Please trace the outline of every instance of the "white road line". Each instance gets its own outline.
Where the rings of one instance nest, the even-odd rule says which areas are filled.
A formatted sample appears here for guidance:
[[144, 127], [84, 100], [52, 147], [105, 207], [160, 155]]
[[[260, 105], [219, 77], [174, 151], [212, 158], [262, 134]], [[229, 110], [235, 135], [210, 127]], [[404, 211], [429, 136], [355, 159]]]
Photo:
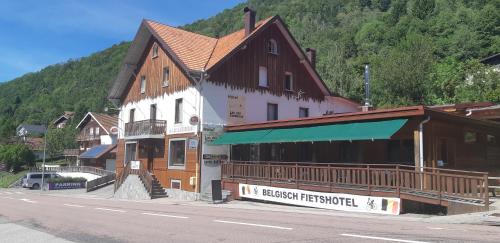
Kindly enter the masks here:
[[398, 239], [391, 238], [379, 237], [369, 236], [353, 234], [341, 234], [339, 235], [344, 236], [351, 237], [368, 239], [377, 240], [389, 241], [396, 242], [415, 243], [427, 243], [429, 242], [419, 241], [410, 240]]
[[2, 197], [6, 199], [11, 199], [15, 200], [15, 198], [11, 197]]
[[17, 194], [21, 194], [22, 195], [26, 193], [21, 192], [14, 192]]
[[10, 192], [3, 192], [6, 194], [12, 195], [14, 193]]
[[445, 228], [437, 227], [427, 227], [428, 229], [437, 230], [442, 230]]
[[213, 220], [213, 222], [223, 223], [232, 224], [245, 225], [249, 226], [262, 227], [278, 229], [287, 230], [292, 230], [293, 228], [284, 227], [278, 226], [269, 225], [259, 224], [248, 223], [240, 222], [229, 221], [219, 220]]
[[62, 204], [69, 207], [74, 207], [83, 208], [84, 206], [73, 204]]
[[119, 212], [123, 213], [127, 211], [114, 209], [102, 208], [95, 208], [93, 209], [107, 211]]
[[28, 200], [30, 199], [22, 198], [24, 199], [19, 199], [19, 200], [30, 203], [38, 203], [36, 201]]
[[181, 216], [171, 215], [163, 214], [147, 213], [140, 213], [144, 215], [157, 216], [164, 217], [177, 218], [186, 219], [189, 218], [185, 216]]

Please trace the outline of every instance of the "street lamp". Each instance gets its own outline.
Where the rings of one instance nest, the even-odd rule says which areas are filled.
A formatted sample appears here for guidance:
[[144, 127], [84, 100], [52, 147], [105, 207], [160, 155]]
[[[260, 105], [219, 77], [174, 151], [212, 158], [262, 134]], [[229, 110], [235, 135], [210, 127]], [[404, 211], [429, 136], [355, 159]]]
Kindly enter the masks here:
[[46, 151], [47, 140], [48, 124], [48, 120], [46, 123], [46, 129], [44, 133], [44, 148], [43, 152], [42, 167], [42, 178], [41, 182], [40, 191], [43, 191], [44, 185], [45, 169]]

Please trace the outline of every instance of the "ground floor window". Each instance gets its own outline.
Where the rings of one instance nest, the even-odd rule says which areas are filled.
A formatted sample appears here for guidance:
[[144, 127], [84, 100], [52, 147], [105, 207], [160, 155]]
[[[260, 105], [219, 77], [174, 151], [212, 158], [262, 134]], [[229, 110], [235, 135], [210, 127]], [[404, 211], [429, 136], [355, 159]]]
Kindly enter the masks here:
[[170, 187], [173, 189], [181, 189], [181, 180], [173, 179], [171, 179]]
[[169, 143], [169, 167], [184, 167], [185, 165], [186, 153], [186, 139], [171, 139]]

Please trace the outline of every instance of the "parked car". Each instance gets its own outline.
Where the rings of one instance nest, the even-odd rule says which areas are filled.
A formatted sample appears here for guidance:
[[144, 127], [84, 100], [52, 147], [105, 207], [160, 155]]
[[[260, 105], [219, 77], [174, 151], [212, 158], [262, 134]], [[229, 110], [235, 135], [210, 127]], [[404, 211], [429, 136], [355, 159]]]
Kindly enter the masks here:
[[[40, 172], [30, 172], [25, 175], [25, 176], [22, 181], [22, 187], [24, 188], [39, 189], [42, 183], [42, 173]], [[44, 177], [45, 183], [47, 179], [60, 177], [61, 176], [54, 173], [45, 173]]]

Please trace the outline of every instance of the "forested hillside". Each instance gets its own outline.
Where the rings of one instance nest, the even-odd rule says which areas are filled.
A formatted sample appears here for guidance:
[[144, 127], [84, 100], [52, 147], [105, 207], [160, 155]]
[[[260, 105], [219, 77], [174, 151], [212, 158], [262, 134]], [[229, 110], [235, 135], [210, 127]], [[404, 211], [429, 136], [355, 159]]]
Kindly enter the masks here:
[[[317, 68], [320, 74], [334, 93], [358, 100], [362, 100], [363, 88], [362, 84], [363, 62], [371, 63], [373, 103], [378, 107], [418, 104], [436, 104], [473, 101], [491, 101], [500, 102], [500, 81], [498, 73], [485, 71], [485, 67], [479, 63], [478, 59], [500, 52], [500, 1], [496, 0], [318, 0], [311, 1], [295, 0], [250, 0], [207, 19], [183, 27], [188, 30], [212, 36], [221, 36], [243, 27], [243, 6], [249, 6], [256, 10], [259, 19], [278, 14], [285, 20], [292, 33], [303, 48], [309, 47], [316, 48], [318, 55]], [[15, 126], [21, 122], [42, 123], [47, 119], [52, 119], [66, 110], [75, 110], [80, 117], [87, 110], [101, 111], [106, 103], [106, 91], [117, 72], [129, 44], [123, 43], [88, 57], [48, 67], [39, 72], [25, 75], [0, 86], [0, 138], [13, 133]]]

